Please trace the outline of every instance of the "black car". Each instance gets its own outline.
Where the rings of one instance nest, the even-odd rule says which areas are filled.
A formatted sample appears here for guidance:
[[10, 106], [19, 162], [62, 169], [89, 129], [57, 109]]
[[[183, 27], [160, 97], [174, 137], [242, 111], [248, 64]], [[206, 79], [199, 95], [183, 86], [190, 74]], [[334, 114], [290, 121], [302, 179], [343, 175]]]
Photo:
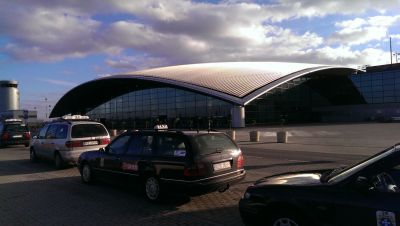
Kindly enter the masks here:
[[247, 189], [239, 204], [240, 213], [243, 221], [246, 225], [269, 225], [280, 226], [287, 225], [294, 226], [347, 225], [351, 226], [358, 225], [364, 226], [368, 225], [389, 226], [400, 225], [400, 146], [395, 145], [357, 164], [350, 167], [331, 170], [312, 171], [282, 174], [264, 178], [258, 181]]
[[28, 127], [19, 119], [7, 119], [1, 122], [0, 123], [0, 147], [3, 147], [9, 145], [25, 145], [25, 147], [28, 147], [30, 142], [31, 135]]
[[146, 196], [151, 201], [157, 201], [167, 192], [184, 192], [188, 194], [201, 194], [218, 190], [223, 191], [227, 190], [229, 186], [245, 178], [244, 161], [242, 153], [238, 146], [225, 133], [202, 131], [178, 131], [164, 130], [162, 131], [134, 131], [126, 132], [117, 137], [106, 147], [97, 151], [84, 152], [79, 158], [78, 166], [83, 182], [90, 183], [95, 179], [116, 180], [130, 182], [143, 186]]

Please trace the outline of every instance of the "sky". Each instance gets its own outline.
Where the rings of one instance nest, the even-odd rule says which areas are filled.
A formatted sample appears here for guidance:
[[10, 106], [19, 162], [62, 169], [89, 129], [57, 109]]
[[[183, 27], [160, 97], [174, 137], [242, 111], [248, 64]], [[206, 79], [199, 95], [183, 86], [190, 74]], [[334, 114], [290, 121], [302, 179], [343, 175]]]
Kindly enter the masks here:
[[399, 52], [400, 63], [400, 0], [257, 0], [253, 1], [225, 0], [196, 1], [176, 0], [82, 0], [0, 0], [0, 80], [16, 79], [19, 83], [21, 109], [37, 110], [39, 118], [44, 118], [51, 110], [60, 97], [77, 85], [100, 77], [154, 67], [195, 63], [245, 61], [265, 61], [311, 63], [357, 67], [363, 65], [377, 65], [390, 63], [389, 37], [391, 37], [393, 52]]

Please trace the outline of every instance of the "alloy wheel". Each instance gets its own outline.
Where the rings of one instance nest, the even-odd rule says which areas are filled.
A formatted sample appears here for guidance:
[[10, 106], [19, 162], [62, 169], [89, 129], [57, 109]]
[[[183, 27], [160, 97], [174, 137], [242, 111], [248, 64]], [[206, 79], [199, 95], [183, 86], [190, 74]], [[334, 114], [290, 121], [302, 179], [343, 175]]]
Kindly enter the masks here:
[[157, 179], [153, 177], [148, 177], [145, 184], [146, 194], [147, 198], [151, 200], [151, 201], [155, 201], [159, 198], [160, 192], [160, 187], [159, 183]]
[[273, 226], [298, 226], [300, 225], [293, 220], [292, 219], [283, 217], [284, 218], [280, 218], [274, 221]]
[[90, 183], [91, 181], [91, 170], [89, 165], [87, 164], [85, 164], [82, 169], [82, 179], [84, 183]]

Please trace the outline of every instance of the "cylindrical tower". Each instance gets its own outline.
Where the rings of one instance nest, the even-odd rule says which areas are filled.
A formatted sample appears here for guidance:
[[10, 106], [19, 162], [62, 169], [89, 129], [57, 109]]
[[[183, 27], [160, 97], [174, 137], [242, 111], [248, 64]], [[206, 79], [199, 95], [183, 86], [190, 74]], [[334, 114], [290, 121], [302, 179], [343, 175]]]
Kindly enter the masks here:
[[18, 82], [14, 80], [0, 80], [0, 112], [11, 110], [19, 110], [19, 92], [17, 86], [18, 88]]

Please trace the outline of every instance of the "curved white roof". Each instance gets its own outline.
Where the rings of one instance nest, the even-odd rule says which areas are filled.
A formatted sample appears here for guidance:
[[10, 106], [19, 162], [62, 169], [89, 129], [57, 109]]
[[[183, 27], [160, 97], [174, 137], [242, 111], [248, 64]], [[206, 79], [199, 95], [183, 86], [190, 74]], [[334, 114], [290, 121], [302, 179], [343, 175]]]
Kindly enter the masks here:
[[212, 63], [194, 64], [164, 67], [152, 69], [137, 71], [129, 73], [112, 76], [114, 78], [124, 78], [129, 77], [146, 80], [156, 81], [176, 85], [221, 97], [236, 103], [246, 104], [258, 96], [267, 91], [266, 89], [258, 90], [261, 88], [273, 88], [287, 80], [279, 82], [282, 78], [292, 79], [309, 73], [326, 69], [337, 68], [343, 68], [324, 65], [296, 63], [272, 62], [224, 62], [220, 63]]
[[225, 63], [209, 63], [184, 65], [165, 67], [139, 71], [124, 74], [130, 76], [138, 76], [159, 78], [171, 80], [207, 88], [221, 92], [237, 97], [242, 97], [255, 90], [271, 82], [289, 74], [312, 67], [317, 67], [322, 65], [303, 64], [295, 63], [259, 62], [237, 62]]
[[[346, 67], [311, 64], [275, 62], [224, 62], [220, 63], [208, 63], [172, 66], [138, 71], [110, 76], [101, 78], [84, 83], [74, 88], [62, 97], [53, 109], [52, 115], [61, 115], [68, 114], [68, 111], [74, 112], [80, 112], [85, 110], [75, 105], [74, 99], [79, 98], [83, 107], [93, 107], [101, 103], [124, 93], [132, 91], [140, 84], [140, 80], [162, 84], [188, 89], [219, 98], [238, 105], [245, 105], [274, 88], [293, 79], [309, 74], [326, 70], [335, 69], [331, 74], [344, 75], [348, 75], [355, 69]], [[107, 89], [107, 92], [98, 93], [99, 89]], [[87, 95], [92, 92], [97, 92], [96, 95]], [[126, 79], [130, 79], [129, 83]]]

